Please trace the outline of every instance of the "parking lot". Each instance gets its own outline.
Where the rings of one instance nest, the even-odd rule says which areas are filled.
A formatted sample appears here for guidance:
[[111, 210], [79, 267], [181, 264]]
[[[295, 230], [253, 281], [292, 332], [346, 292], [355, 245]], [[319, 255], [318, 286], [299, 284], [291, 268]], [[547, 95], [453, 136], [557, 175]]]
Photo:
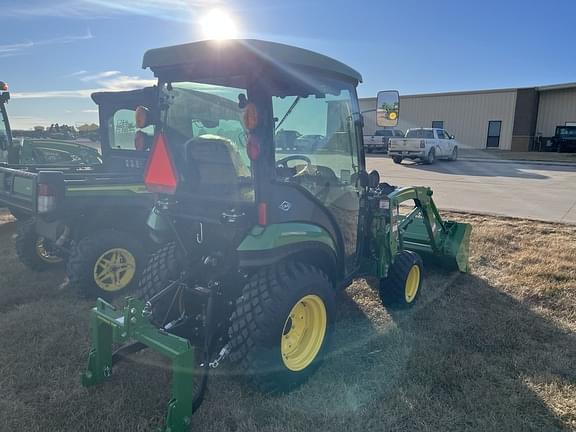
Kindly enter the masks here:
[[533, 163], [496, 162], [464, 160], [454, 162], [438, 161], [432, 165], [425, 165], [406, 161], [399, 165], [394, 164], [392, 160], [382, 155], [367, 157], [367, 165], [369, 170], [375, 169], [379, 171], [382, 181], [395, 185], [424, 185], [433, 188], [435, 201], [440, 208], [445, 209], [536, 219], [554, 222], [576, 223], [576, 166]]

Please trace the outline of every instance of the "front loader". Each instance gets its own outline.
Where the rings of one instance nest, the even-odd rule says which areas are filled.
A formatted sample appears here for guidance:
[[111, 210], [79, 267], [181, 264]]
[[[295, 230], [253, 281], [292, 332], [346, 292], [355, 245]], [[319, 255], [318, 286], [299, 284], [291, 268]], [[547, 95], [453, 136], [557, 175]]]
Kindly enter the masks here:
[[[158, 197], [147, 221], [151, 237], [162, 246], [151, 257], [141, 277], [139, 292], [120, 310], [100, 299], [92, 312], [92, 347], [82, 384], [91, 386], [109, 379], [115, 363], [147, 347], [172, 360], [172, 397], [168, 404], [165, 431], [184, 431], [190, 428], [193, 411], [200, 405], [210, 372], [226, 360], [236, 365], [250, 383], [267, 393], [287, 392], [299, 386], [318, 368], [328, 349], [335, 316], [335, 294], [357, 277], [377, 277], [380, 296], [386, 307], [397, 309], [413, 307], [421, 294], [424, 256], [449, 269], [467, 272], [470, 225], [442, 220], [432, 200], [432, 191], [424, 187], [397, 188], [380, 182], [378, 172], [366, 173], [362, 136], [362, 120], [355, 88], [362, 79], [357, 71], [333, 59], [301, 48], [255, 40], [205, 41], [151, 50], [144, 55], [143, 68], [150, 68], [158, 79], [158, 102], [146, 115], [157, 131], [145, 175], [145, 184]], [[381, 126], [395, 126], [399, 115], [398, 92], [381, 92], [378, 97], [377, 118]], [[289, 133], [295, 136], [316, 136], [313, 144], [305, 140], [292, 147], [279, 138]]]

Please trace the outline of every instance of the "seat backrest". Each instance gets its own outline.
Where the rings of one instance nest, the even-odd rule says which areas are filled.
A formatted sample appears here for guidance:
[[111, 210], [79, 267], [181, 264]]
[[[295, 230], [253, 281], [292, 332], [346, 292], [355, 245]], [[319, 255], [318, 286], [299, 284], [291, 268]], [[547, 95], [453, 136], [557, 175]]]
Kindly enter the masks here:
[[243, 166], [237, 151], [231, 141], [223, 137], [212, 135], [204, 135], [192, 139], [187, 144], [187, 154], [188, 166], [194, 172], [191, 176], [191, 182], [196, 183], [194, 189], [200, 192], [205, 191], [208, 193], [226, 193], [237, 192], [238, 178], [240, 176], [246, 175], [247, 168]]

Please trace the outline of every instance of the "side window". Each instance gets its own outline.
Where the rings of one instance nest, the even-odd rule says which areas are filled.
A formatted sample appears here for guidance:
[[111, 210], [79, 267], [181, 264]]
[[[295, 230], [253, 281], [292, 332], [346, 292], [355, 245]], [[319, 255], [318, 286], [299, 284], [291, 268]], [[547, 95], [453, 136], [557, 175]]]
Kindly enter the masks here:
[[439, 129], [438, 131], [437, 129], [437, 133], [438, 139], [446, 139], [445, 135], [443, 130]]
[[[109, 121], [109, 144], [112, 149], [135, 150], [150, 150], [150, 146], [146, 142], [151, 140], [154, 133], [154, 129], [152, 125], [142, 129], [137, 129], [135, 122], [135, 109], [119, 109]], [[140, 132], [143, 134], [136, 134]]]

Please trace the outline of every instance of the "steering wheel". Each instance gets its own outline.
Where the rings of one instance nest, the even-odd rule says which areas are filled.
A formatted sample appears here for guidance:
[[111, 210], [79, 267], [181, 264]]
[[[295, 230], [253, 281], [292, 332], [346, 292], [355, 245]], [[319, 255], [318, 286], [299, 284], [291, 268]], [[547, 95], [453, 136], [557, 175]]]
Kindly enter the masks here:
[[299, 171], [293, 176], [298, 176], [304, 174], [308, 170], [309, 170], [312, 164], [311, 159], [304, 155], [291, 155], [281, 159], [276, 162], [276, 165], [279, 167], [289, 168], [287, 163], [294, 160], [300, 160], [306, 162], [306, 166]]

